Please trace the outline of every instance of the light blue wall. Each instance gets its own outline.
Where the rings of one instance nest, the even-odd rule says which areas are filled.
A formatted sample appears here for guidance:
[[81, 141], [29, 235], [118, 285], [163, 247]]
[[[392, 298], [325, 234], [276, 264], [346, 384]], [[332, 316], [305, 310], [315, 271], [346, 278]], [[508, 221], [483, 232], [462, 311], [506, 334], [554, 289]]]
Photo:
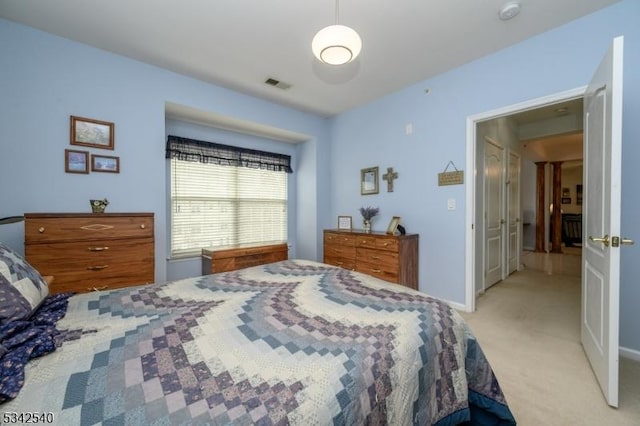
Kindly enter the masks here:
[[[585, 85], [615, 35], [625, 34], [625, 66], [622, 223], [624, 235], [640, 240], [640, 193], [633, 187], [639, 178], [640, 102], [640, 1], [626, 0], [599, 12], [393, 94], [339, 116], [329, 121], [192, 79], [5, 21], [0, 19], [0, 216], [36, 211], [88, 211], [88, 198], [109, 197], [111, 211], [153, 211], [156, 215], [156, 279], [166, 279], [166, 176], [164, 156], [165, 127], [164, 106], [166, 101], [313, 136], [310, 141], [297, 146], [295, 221], [297, 257], [313, 259], [321, 258], [322, 228], [335, 227], [337, 214], [353, 215], [358, 225], [358, 207], [377, 204], [382, 210], [373, 227], [384, 231], [391, 216], [398, 215], [409, 232], [420, 233], [420, 289], [455, 302], [464, 303], [465, 185], [437, 187], [437, 176], [451, 159], [460, 168], [465, 168], [466, 118], [472, 115]], [[116, 122], [116, 154], [122, 158], [120, 175], [92, 174], [85, 176], [64, 173], [63, 152], [69, 145], [69, 115], [85, 116]], [[622, 249], [621, 302], [621, 345], [640, 351], [640, 315], [636, 308], [640, 295], [637, 279], [640, 275], [639, 245]], [[380, 195], [360, 196], [359, 169], [378, 165], [383, 173], [390, 166], [400, 173], [393, 193], [387, 193], [383, 182]], [[20, 224], [0, 227], [0, 239], [20, 250], [24, 236]], [[449, 197], [457, 201], [456, 211], [446, 210]], [[413, 134], [405, 135], [405, 125], [413, 123]], [[468, 184], [470, 170], [465, 170]]]
[[[225, 89], [0, 19], [0, 217], [28, 212], [89, 212], [88, 199], [107, 197], [111, 201], [107, 211], [116, 212], [146, 211], [155, 213], [156, 237], [156, 281], [165, 281], [167, 274], [167, 212], [165, 150], [165, 101], [310, 136], [310, 140], [295, 149], [298, 162], [294, 186], [299, 189], [291, 222], [295, 230], [293, 244], [299, 257], [318, 259], [319, 213], [327, 208], [318, 204], [318, 199], [328, 199], [329, 188], [317, 183], [319, 170], [318, 161], [329, 152], [327, 123], [324, 119]], [[69, 118], [70, 114], [115, 122], [115, 151], [88, 149], [93, 152], [119, 156], [121, 160], [121, 172], [117, 174], [92, 173], [88, 175], [68, 174], [64, 172], [64, 150], [69, 147]], [[0, 240], [22, 252], [24, 235], [22, 224], [0, 227]]]
[[[473, 115], [586, 85], [615, 36], [625, 35], [622, 228], [625, 235], [640, 240], [640, 192], [637, 191], [640, 131], [640, 1], [628, 0], [433, 78], [411, 86], [333, 119], [331, 160], [332, 168], [331, 216], [347, 214], [359, 217], [357, 210], [362, 205], [380, 206], [381, 215], [373, 224], [374, 230], [384, 230], [391, 216], [401, 216], [407, 231], [420, 234], [420, 290], [462, 304], [465, 298], [465, 185], [438, 187], [437, 176], [451, 159], [460, 169], [466, 167], [466, 118]], [[636, 306], [640, 301], [640, 261], [640, 247], [636, 245], [622, 248], [621, 281], [621, 346], [640, 351], [640, 314]], [[359, 170], [371, 166], [378, 166], [383, 170], [391, 166], [400, 173], [393, 193], [387, 193], [384, 182], [378, 195], [361, 196], [359, 189]], [[447, 211], [447, 201], [450, 197], [457, 201], [457, 211]], [[407, 123], [413, 124], [413, 133], [407, 136], [405, 129]], [[465, 170], [467, 185], [473, 171]], [[430, 94], [425, 94], [424, 88], [430, 88]]]

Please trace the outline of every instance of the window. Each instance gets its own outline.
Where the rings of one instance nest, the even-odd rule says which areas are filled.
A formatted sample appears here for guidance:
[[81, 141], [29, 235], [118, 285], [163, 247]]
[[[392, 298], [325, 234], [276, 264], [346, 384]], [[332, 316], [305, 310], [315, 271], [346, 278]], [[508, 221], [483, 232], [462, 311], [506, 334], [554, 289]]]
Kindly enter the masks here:
[[283, 242], [287, 241], [287, 178], [290, 171], [290, 156], [281, 155], [170, 136], [167, 145], [167, 156], [170, 160], [171, 190], [171, 257], [180, 257], [200, 254], [202, 248], [240, 244]]

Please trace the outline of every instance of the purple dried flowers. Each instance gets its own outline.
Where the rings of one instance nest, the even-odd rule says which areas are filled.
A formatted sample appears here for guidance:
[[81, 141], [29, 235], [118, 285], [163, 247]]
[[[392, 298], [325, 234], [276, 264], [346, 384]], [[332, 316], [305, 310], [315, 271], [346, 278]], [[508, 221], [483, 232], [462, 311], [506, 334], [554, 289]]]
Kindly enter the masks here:
[[370, 221], [371, 219], [379, 213], [379, 208], [375, 207], [361, 207], [359, 210], [364, 220]]

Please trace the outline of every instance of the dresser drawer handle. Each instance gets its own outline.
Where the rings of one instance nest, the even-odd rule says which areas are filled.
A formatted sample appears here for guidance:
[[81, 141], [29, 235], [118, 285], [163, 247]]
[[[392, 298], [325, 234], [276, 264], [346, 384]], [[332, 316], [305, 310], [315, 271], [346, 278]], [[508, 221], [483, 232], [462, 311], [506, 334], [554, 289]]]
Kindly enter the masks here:
[[337, 261], [336, 264], [339, 265], [343, 265], [344, 263], [345, 262]]
[[140, 227], [141, 229], [145, 229], [146, 228], [145, 224], [141, 224]]
[[371, 259], [374, 260], [379, 260], [382, 259], [378, 256], [371, 256]]
[[104, 290], [108, 288], [108, 286], [104, 285], [106, 286], [98, 287], [90, 287], [85, 290], [89, 291], [100, 291]]
[[99, 252], [107, 250], [109, 250], [109, 247], [88, 247], [88, 250], [94, 252]]
[[89, 270], [95, 271], [102, 270], [108, 268], [109, 265], [101, 265], [97, 266], [90, 266], [86, 268]]
[[386, 242], [383, 244], [385, 247], [389, 245], [389, 244], [390, 243]]
[[381, 270], [379, 269], [371, 269], [372, 272], [377, 273], [381, 273]]
[[38, 230], [39, 233], [43, 233], [45, 231], [45, 227], [40, 227]]

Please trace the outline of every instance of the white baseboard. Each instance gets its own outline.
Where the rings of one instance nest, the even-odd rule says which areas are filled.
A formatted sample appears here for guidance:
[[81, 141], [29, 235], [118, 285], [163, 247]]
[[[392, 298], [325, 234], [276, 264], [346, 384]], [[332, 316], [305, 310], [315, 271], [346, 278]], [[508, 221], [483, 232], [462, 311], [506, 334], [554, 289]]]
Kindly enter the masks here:
[[453, 308], [460, 311], [467, 312], [469, 312], [468, 311], [465, 305], [455, 302], [448, 301], [443, 299], [440, 299], [450, 305]]
[[640, 351], [635, 350], [623, 347], [619, 347], [619, 355], [622, 357], [630, 359], [637, 362], [640, 362]]

